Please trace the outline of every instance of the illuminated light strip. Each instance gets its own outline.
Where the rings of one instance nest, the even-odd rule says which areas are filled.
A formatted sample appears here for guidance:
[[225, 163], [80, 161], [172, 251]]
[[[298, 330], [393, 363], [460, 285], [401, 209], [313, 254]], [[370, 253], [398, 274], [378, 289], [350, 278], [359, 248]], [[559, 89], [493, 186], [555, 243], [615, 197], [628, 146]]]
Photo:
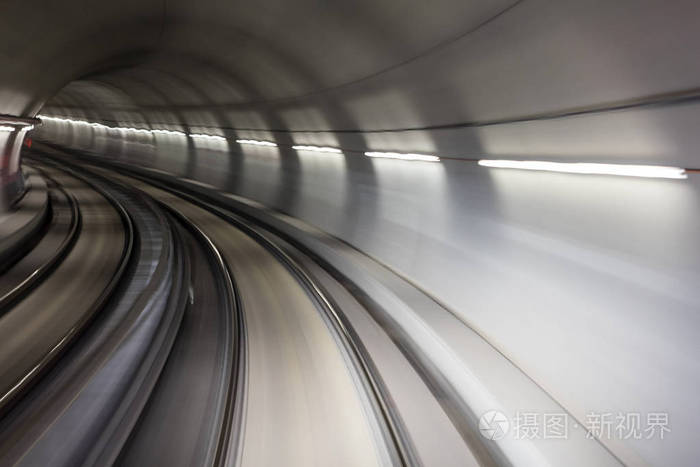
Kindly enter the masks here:
[[339, 154], [343, 152], [340, 149], [331, 147], [324, 147], [305, 145], [295, 145], [291, 148], [300, 151], [308, 151], [324, 153], [334, 153]]
[[239, 139], [235, 141], [240, 144], [263, 146], [277, 147], [277, 144], [272, 142], [266, 141], [253, 140], [243, 139]]
[[406, 153], [386, 152], [364, 152], [365, 156], [376, 158], [384, 158], [397, 159], [411, 161], [439, 162], [440, 158], [436, 156], [431, 155], [417, 154]]
[[176, 136], [186, 136], [186, 133], [180, 131], [168, 130], [159, 129], [155, 129], [150, 131], [154, 134], [156, 134], [175, 135]]
[[147, 134], [151, 135], [152, 134], [151, 130], [147, 129], [134, 128], [130, 127], [105, 127], [111, 130], [126, 132], [141, 133]]
[[131, 132], [136, 133], [147, 134], [151, 135], [152, 131], [148, 129], [135, 128], [127, 127], [112, 127], [99, 123], [89, 122], [87, 121], [70, 119], [66, 118], [52, 117], [40, 115], [39, 118], [45, 120], [65, 123], [82, 125], [89, 126], [96, 129], [103, 129], [108, 131], [112, 131]]
[[2, 125], [4, 126], [0, 126], [0, 132], [11, 132], [15, 131], [15, 128], [11, 126], [6, 126]]
[[38, 117], [43, 120], [47, 120], [52, 121], [68, 123], [82, 124], [86, 124], [89, 125], [90, 123], [86, 121], [70, 119], [66, 118], [52, 117], [40, 115]]
[[225, 137], [215, 135], [199, 134], [192, 134], [188, 135], [192, 138], [207, 139], [209, 139], [223, 142], [227, 141]]
[[152, 134], [151, 130], [146, 129], [132, 128], [119, 128], [122, 130], [128, 131], [136, 133], [140, 133], [147, 134], [151, 135]]
[[537, 161], [486, 160], [479, 160], [478, 164], [485, 167], [518, 169], [544, 171], [567, 173], [627, 176], [653, 178], [686, 179], [687, 175], [685, 169], [676, 167], [658, 166], [634, 165], [592, 163], [572, 163]]
[[99, 123], [95, 123], [82, 120], [78, 120], [66, 118], [52, 117], [40, 115], [39, 118], [43, 120], [53, 121], [73, 124], [84, 125], [92, 127], [98, 129], [104, 129], [110, 131], [127, 131], [137, 133], [151, 134], [153, 132], [148, 129], [137, 128], [127, 127], [112, 127]]

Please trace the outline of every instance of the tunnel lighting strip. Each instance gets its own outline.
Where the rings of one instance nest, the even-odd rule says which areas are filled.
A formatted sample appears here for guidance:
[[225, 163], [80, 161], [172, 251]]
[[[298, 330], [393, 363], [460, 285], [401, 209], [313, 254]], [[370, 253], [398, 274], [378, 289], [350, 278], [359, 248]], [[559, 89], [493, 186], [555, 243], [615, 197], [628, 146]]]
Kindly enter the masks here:
[[364, 152], [365, 156], [376, 158], [384, 158], [397, 159], [409, 161], [439, 162], [440, 158], [436, 156], [431, 155], [417, 154], [406, 153], [386, 152]]
[[186, 136], [187, 134], [183, 132], [179, 131], [171, 130], [158, 129], [154, 129], [150, 131], [154, 134], [161, 134], [177, 136]]
[[536, 161], [487, 160], [479, 160], [478, 165], [493, 168], [504, 168], [530, 170], [568, 173], [627, 176], [651, 178], [686, 179], [687, 175], [685, 169], [676, 167], [658, 166], [609, 164], [591, 163], [571, 163]]
[[39, 119], [50, 121], [73, 124], [89, 126], [96, 129], [101, 129], [109, 131], [130, 132], [140, 134], [146, 134], [150, 135], [159, 134], [163, 134], [181, 136], [186, 136], [187, 134], [181, 131], [158, 129], [150, 129], [127, 127], [113, 127], [99, 123], [92, 123], [87, 121], [65, 118], [54, 117], [39, 115]]
[[343, 152], [340, 149], [331, 147], [325, 147], [306, 145], [293, 145], [292, 149], [300, 151], [308, 151], [324, 153], [332, 153], [339, 154]]
[[152, 135], [152, 131], [147, 129], [134, 128], [126, 127], [118, 127], [113, 129], [125, 132], [130, 132], [142, 134], [147, 134]]
[[226, 141], [227, 141], [225, 137], [215, 135], [199, 134], [192, 134], [188, 135], [192, 138], [199, 139], [207, 139], [225, 142]]
[[239, 139], [235, 141], [240, 144], [252, 145], [263, 146], [277, 147], [277, 144], [272, 142], [266, 141], [253, 140], [245, 139]]
[[[492, 168], [503, 168], [581, 174], [610, 175], [652, 178], [687, 179], [686, 169], [676, 167], [616, 164], [584, 163], [574, 163], [539, 161], [491, 160], [482, 159], [477, 162], [481, 166]], [[88, 121], [38, 115], [43, 120], [90, 126], [91, 128], [152, 135], [159, 134], [187, 136], [187, 133], [173, 130], [118, 127], [112, 127], [99, 123], [92, 123]], [[439, 162], [440, 158], [433, 155], [391, 152], [370, 151], [364, 153], [366, 157], [395, 159], [411, 161]], [[308, 151], [339, 154], [343, 151], [339, 148], [308, 145], [293, 145], [293, 149], [299, 151]], [[236, 139], [237, 144], [275, 147], [279, 145], [270, 141], [246, 139]], [[35, 126], [27, 122], [19, 126], [0, 125], [0, 132], [12, 132], [18, 129], [32, 130]], [[220, 141], [228, 141], [224, 136], [201, 134], [189, 134], [190, 137]]]
[[58, 122], [76, 124], [81, 124], [90, 125], [90, 122], [85, 121], [81, 120], [77, 120], [65, 118], [53, 117], [41, 115], [37, 116], [43, 120], [53, 121]]
[[96, 129], [102, 129], [110, 131], [126, 131], [146, 134], [150, 134], [152, 131], [148, 129], [135, 128], [127, 127], [112, 127], [99, 123], [95, 123], [82, 120], [78, 120], [65, 118], [52, 117], [40, 115], [39, 118], [43, 120], [65, 123], [89, 126]]

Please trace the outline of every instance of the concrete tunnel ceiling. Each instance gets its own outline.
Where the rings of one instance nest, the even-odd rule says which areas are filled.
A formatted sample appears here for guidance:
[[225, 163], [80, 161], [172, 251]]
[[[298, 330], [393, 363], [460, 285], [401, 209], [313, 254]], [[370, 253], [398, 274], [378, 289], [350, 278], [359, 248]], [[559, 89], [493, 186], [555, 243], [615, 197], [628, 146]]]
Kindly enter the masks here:
[[[7, 114], [34, 114], [45, 104], [43, 113], [118, 124], [175, 125], [234, 130], [277, 130], [281, 132], [330, 131], [325, 143], [343, 147], [331, 133], [359, 131], [365, 138], [346, 142], [344, 148], [438, 153], [445, 157], [518, 156], [529, 158], [697, 166], [689, 150], [698, 140], [691, 129], [697, 122], [685, 105], [658, 110], [659, 103], [693, 102], [700, 65], [693, 59], [692, 32], [697, 29], [698, 6], [694, 1], [662, 5], [657, 2], [636, 2], [633, 9], [625, 4], [532, 1], [346, 2], [273, 2], [126, 2], [98, 10], [74, 1], [68, 10], [31, 12], [29, 7], [14, 1], [6, 7], [18, 9], [3, 17], [30, 17], [37, 34], [20, 30], [24, 25], [12, 25], [17, 37], [33, 36], [42, 42], [19, 63], [26, 70], [6, 69], [5, 75], [30, 76], [39, 62], [53, 71], [16, 84], [12, 105], [5, 104]], [[676, 29], [650, 34], [655, 18], [662, 14]], [[72, 27], [51, 27], [56, 18]], [[50, 96], [72, 80], [55, 98]]]
[[[462, 3], [451, 1], [430, 5], [420, 2], [398, 4], [366, 2], [320, 4], [316, 2], [263, 2], [231, 4], [227, 2], [160, 2], [134, 2], [134, 9], [120, 7], [102, 16], [112, 19], [113, 24], [101, 24], [93, 18], [80, 18], [94, 29], [74, 29], [71, 37], [60, 37], [72, 55], [80, 55], [80, 49], [96, 50], [95, 43], [103, 44], [101, 57], [94, 52], [65, 73], [73, 79], [89, 75], [94, 79], [122, 85], [128, 90], [133, 88], [135, 103], [146, 107], [183, 106], [194, 110], [211, 108], [213, 100], [221, 108], [239, 105], [258, 105], [283, 100], [298, 101], [366, 80], [448, 44], [482, 25], [512, 6], [512, 1]], [[151, 82], [166, 80], [164, 92], [171, 100], [135, 85], [140, 81]], [[55, 38], [45, 37], [57, 48]], [[136, 83], [127, 82], [130, 76]]]

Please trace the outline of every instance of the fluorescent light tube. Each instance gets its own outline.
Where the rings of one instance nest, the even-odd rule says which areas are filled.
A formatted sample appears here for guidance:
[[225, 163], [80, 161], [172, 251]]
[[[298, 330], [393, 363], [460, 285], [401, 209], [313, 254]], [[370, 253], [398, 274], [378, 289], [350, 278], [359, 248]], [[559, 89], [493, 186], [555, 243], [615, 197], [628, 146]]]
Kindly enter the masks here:
[[656, 178], [683, 179], [687, 178], [685, 169], [676, 167], [658, 166], [617, 164], [585, 163], [573, 163], [538, 161], [487, 160], [479, 160], [478, 164], [485, 167], [498, 168], [505, 168], [555, 172], [581, 174], [611, 175]]
[[431, 155], [417, 154], [406, 153], [386, 152], [365, 152], [365, 155], [369, 157], [380, 158], [401, 159], [399, 160], [415, 161], [436, 162], [441, 161], [439, 157]]

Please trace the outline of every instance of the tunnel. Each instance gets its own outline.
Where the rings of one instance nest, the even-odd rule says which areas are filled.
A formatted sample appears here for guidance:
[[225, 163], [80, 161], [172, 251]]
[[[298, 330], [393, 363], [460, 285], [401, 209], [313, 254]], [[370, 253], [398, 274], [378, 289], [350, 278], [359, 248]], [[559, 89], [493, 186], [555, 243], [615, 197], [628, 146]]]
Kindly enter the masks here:
[[700, 2], [689, 0], [353, 0], [195, 0], [48, 1], [4, 0], [0, 10], [0, 465], [257, 466], [697, 466], [700, 368], [700, 66]]

